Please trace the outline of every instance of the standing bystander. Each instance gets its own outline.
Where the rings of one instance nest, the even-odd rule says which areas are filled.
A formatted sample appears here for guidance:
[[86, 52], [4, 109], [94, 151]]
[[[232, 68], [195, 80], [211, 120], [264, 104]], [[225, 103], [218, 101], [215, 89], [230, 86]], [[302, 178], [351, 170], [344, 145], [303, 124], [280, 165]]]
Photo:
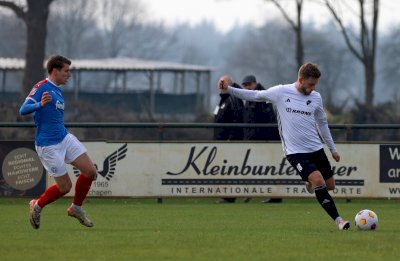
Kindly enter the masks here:
[[[214, 113], [214, 123], [243, 123], [243, 111], [244, 109], [242, 100], [235, 97], [227, 93], [220, 93], [220, 99], [219, 103], [216, 107]], [[238, 127], [219, 127], [214, 129], [214, 140], [223, 140], [227, 141], [236, 140], [243, 140], [243, 129]], [[217, 201], [220, 203], [234, 203], [237, 199], [233, 197], [222, 198], [222, 201]], [[232, 84], [236, 88], [240, 88], [240, 86], [236, 84]]]
[[[244, 118], [244, 123], [257, 124], [276, 124], [277, 122], [276, 115], [272, 103], [263, 101], [264, 102], [245, 101]], [[263, 141], [280, 141], [279, 131], [277, 127], [248, 127], [244, 129], [244, 140]], [[250, 90], [258, 90], [260, 91], [265, 89], [261, 84], [257, 82], [255, 75], [246, 75], [242, 81], [242, 85], [245, 89]], [[270, 198], [261, 202], [265, 203], [280, 203], [284, 200], [281, 198]]]

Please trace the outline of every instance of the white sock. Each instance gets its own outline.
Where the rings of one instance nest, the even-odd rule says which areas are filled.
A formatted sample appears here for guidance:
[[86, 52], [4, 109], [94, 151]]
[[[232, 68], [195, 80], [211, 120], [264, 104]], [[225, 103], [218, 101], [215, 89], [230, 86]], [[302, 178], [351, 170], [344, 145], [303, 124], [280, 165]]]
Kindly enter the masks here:
[[335, 219], [336, 224], [340, 224], [339, 223], [342, 219], [343, 221], [342, 216], [341, 218], [340, 216]]

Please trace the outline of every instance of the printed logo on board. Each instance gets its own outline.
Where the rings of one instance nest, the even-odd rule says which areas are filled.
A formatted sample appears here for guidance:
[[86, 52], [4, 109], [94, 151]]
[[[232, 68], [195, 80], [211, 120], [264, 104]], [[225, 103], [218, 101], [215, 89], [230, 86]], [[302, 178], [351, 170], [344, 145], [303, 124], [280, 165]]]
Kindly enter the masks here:
[[[127, 144], [125, 144], [117, 150], [112, 153], [108, 156], [107, 156], [103, 162], [103, 167], [100, 171], [96, 163], [94, 165], [97, 171], [96, 180], [99, 175], [106, 179], [108, 182], [114, 175], [116, 170], [117, 162], [122, 159], [125, 158], [127, 151]], [[78, 169], [74, 167], [73, 169], [74, 173], [74, 174], [77, 178], [80, 174], [80, 173]]]
[[380, 173], [379, 178], [380, 176], [380, 183], [400, 183], [400, 145], [380, 145], [380, 160], [379, 165]]
[[2, 166], [2, 171], [4, 180], [13, 188], [19, 190], [27, 190], [32, 188], [36, 186], [40, 181], [42, 177], [43, 173], [43, 167], [38, 156], [35, 151], [27, 148], [20, 148], [10, 151], [4, 159]]
[[[270, 194], [277, 186], [285, 188], [285, 195], [308, 195], [303, 182], [295, 168], [291, 166], [284, 156], [280, 162], [269, 163], [265, 162], [253, 163], [252, 156], [252, 148], [243, 149], [243, 157], [236, 158], [233, 162], [229, 158], [221, 157], [221, 153], [218, 149], [218, 146], [192, 146], [188, 153], [187, 160], [180, 161], [183, 165], [177, 165], [174, 170], [166, 171], [164, 177], [161, 181], [161, 185], [169, 190], [170, 195], [251, 195]], [[357, 166], [351, 166], [343, 165], [341, 166], [333, 166], [331, 171], [337, 176], [336, 185], [344, 187], [337, 188], [332, 192], [335, 194], [361, 194], [364, 183], [364, 179], [353, 179], [353, 174], [357, 173]]]

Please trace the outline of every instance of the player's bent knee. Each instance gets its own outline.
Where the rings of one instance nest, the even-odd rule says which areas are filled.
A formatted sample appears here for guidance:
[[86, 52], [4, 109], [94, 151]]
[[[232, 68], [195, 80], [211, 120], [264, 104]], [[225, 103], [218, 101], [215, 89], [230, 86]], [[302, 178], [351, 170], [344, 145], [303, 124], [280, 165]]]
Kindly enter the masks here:
[[312, 172], [314, 173], [310, 174], [308, 179], [313, 185], [313, 187], [317, 187], [320, 186], [325, 185], [325, 181], [322, 176], [319, 172]]
[[330, 190], [334, 190], [335, 188], [335, 184], [327, 184], [327, 189]]
[[94, 179], [97, 173], [96, 169], [93, 167], [89, 172], [89, 176]]
[[325, 181], [322, 179], [320, 180], [315, 180], [313, 183], [312, 181], [313, 187], [318, 187], [324, 185], [325, 185]]
[[85, 172], [81, 173], [84, 175], [89, 178], [94, 179], [95, 179], [97, 172], [95, 168], [94, 167], [90, 169]]

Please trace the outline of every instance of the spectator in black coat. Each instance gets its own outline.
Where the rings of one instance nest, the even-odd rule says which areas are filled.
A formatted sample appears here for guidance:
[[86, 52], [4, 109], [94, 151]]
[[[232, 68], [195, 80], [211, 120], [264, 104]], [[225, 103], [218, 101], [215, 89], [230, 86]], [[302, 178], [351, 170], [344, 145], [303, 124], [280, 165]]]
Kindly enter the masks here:
[[[232, 96], [228, 94], [224, 94], [220, 93], [220, 100], [214, 112], [214, 123], [243, 123], [243, 119], [244, 107], [242, 100]], [[243, 128], [233, 127], [219, 127], [214, 129], [214, 140], [243, 140]], [[228, 197], [230, 198], [223, 198], [222, 201], [218, 201], [218, 203], [234, 203], [236, 200], [236, 198]], [[237, 88], [242, 88], [238, 85], [233, 83], [233, 86]]]
[[[277, 123], [276, 115], [273, 107], [271, 103], [261, 102], [252, 102], [246, 101], [245, 105], [244, 116], [244, 122], [247, 123]], [[244, 140], [253, 140], [276, 141], [280, 141], [280, 137], [278, 127], [268, 127], [264, 128], [260, 127], [254, 127], [250, 128], [244, 128]], [[252, 75], [247, 75], [249, 76], [245, 76], [242, 82], [243, 87], [250, 90], [266, 90], [260, 83], [257, 83], [256, 77]], [[283, 198], [271, 198], [262, 202], [269, 203], [281, 203]], [[247, 199], [248, 202], [251, 199]]]
[[[224, 94], [220, 93], [220, 100], [214, 112], [214, 123], [243, 123], [243, 118], [244, 106], [242, 100], [232, 96], [228, 94]], [[219, 127], [214, 129], [214, 140], [243, 140], [243, 129], [235, 127]], [[235, 87], [240, 88], [239, 84], [234, 86]]]

